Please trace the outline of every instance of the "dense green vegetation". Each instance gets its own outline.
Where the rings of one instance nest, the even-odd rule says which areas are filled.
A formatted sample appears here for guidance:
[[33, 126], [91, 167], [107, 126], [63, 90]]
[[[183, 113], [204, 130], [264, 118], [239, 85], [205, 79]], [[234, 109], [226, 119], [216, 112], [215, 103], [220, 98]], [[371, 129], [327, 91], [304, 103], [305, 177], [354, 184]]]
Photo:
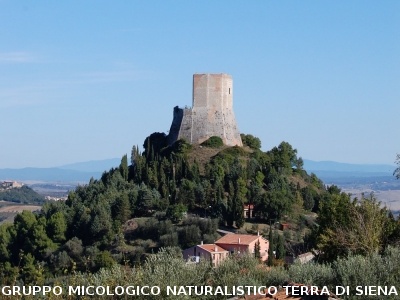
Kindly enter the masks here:
[[261, 142], [259, 138], [252, 136], [254, 135], [248, 134], [241, 134], [241, 138], [244, 146], [247, 146], [253, 149], [261, 149]]
[[216, 136], [213, 136], [208, 139], [208, 140], [205, 141], [200, 145], [213, 148], [218, 148], [223, 146], [223, 142], [221, 138]]
[[[165, 133], [154, 133], [145, 139], [143, 154], [136, 145], [132, 149], [130, 165], [127, 155], [123, 156], [119, 166], [103, 173], [99, 180], [91, 179], [88, 185], [79, 187], [68, 195], [68, 201], [46, 203], [39, 214], [25, 211], [17, 216], [12, 224], [0, 225], [0, 281], [4, 283], [22, 282], [27, 283], [39, 283], [80, 272], [93, 272], [119, 264], [131, 270], [136, 270], [151, 262], [154, 256], [162, 247], [190, 247], [203, 241], [211, 243], [218, 238], [216, 230], [219, 225], [239, 229], [244, 225], [243, 204], [254, 205], [255, 217], [252, 222], [271, 224], [289, 222], [297, 232], [294, 238], [290, 232], [263, 232], [269, 238], [278, 259], [271, 259], [269, 265], [277, 265], [286, 253], [295, 254], [297, 248], [306, 251], [312, 248], [321, 250], [320, 261], [332, 262], [351, 253], [369, 256], [385, 253], [390, 245], [395, 245], [400, 238], [399, 222], [373, 198], [352, 199], [334, 186], [328, 188], [313, 174], [307, 174], [303, 169], [303, 161], [289, 143], [284, 142], [267, 152], [262, 152], [260, 139], [250, 135], [242, 135], [245, 147], [218, 147], [218, 142], [212, 140], [209, 147], [197, 147], [180, 140], [168, 147]], [[104, 271], [98, 274], [110, 274], [119, 268], [114, 267], [113, 271]], [[311, 217], [314, 212], [319, 214], [317, 219]], [[185, 272], [183, 267], [175, 272]]]
[[[398, 264], [400, 257], [400, 249], [388, 248], [382, 255], [372, 254], [367, 256], [353, 255], [347, 256], [332, 263], [324, 264], [294, 264], [289, 268], [277, 267], [272, 269], [260, 268], [257, 259], [251, 256], [233, 257], [223, 262], [218, 268], [211, 268], [207, 261], [197, 265], [188, 265], [183, 262], [179, 254], [171, 249], [166, 249], [148, 259], [143, 266], [127, 272], [122, 268], [116, 266], [111, 269], [90, 276], [80, 275], [74, 278], [74, 284], [85, 285], [93, 284], [97, 286], [110, 284], [119, 285], [128, 285], [134, 282], [139, 285], [159, 286], [163, 292], [160, 296], [146, 296], [146, 299], [191, 299], [196, 297], [180, 296], [168, 296], [165, 292], [167, 286], [200, 286], [205, 285], [230, 287], [239, 285], [278, 286], [287, 281], [301, 282], [308, 285], [327, 286], [331, 291], [335, 291], [335, 286], [349, 286], [352, 296], [345, 299], [398, 299], [398, 296], [369, 297], [365, 296], [354, 296], [356, 286], [369, 286], [373, 285], [394, 286], [399, 290], [400, 268]], [[227, 297], [207, 297], [201, 296], [200, 299], [224, 299]]]
[[[343, 299], [355, 300], [364, 299], [384, 299], [391, 300], [398, 299], [397, 295], [383, 296], [355, 296], [356, 286], [395, 286], [398, 292], [400, 288], [400, 268], [398, 263], [400, 259], [400, 249], [389, 247], [382, 255], [374, 254], [365, 256], [357, 255], [350, 255], [331, 263], [319, 264], [315, 263], [303, 264], [295, 263], [288, 268], [276, 267], [270, 269], [260, 267], [258, 259], [251, 256], [231, 256], [215, 269], [206, 261], [202, 261], [198, 264], [186, 264], [181, 257], [180, 249], [174, 248], [166, 248], [147, 258], [143, 265], [129, 268], [115, 264], [108, 268], [95, 273], [79, 272], [67, 277], [63, 276], [58, 276], [52, 280], [51, 284], [62, 286], [64, 291], [68, 290], [68, 286], [109, 286], [111, 292], [118, 286], [156, 286], [160, 288], [160, 295], [122, 296], [114, 299], [196, 299], [211, 300], [228, 298], [223, 296], [203, 296], [167, 295], [167, 286], [210, 286], [214, 287], [221, 286], [233, 287], [242, 285], [257, 286], [278, 286], [289, 281], [300, 282], [308, 285], [327, 286], [333, 293], [336, 286], [349, 286], [350, 296], [343, 297]], [[46, 299], [76, 299], [77, 296], [67, 296], [65, 292], [63, 297], [50, 296]], [[90, 299], [104, 299], [104, 296], [95, 296]], [[24, 299], [38, 299], [34, 297], [24, 297]]]
[[25, 185], [20, 188], [16, 188], [5, 190], [0, 190], [0, 200], [1, 200], [18, 203], [27, 204], [41, 204], [45, 201], [44, 197], [40, 195], [33, 190], [29, 187]]

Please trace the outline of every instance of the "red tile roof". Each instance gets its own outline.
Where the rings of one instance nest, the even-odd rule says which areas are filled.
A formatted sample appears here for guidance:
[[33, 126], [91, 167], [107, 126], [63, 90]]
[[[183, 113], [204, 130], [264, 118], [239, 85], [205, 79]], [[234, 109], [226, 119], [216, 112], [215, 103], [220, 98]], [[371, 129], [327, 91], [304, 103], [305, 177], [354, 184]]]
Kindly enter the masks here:
[[256, 235], [240, 234], [227, 234], [215, 242], [217, 244], [233, 244], [244, 245], [248, 245], [258, 239], [261, 236]]
[[222, 248], [217, 245], [213, 244], [202, 244], [204, 245], [199, 245], [197, 246], [211, 253], [224, 252], [228, 252], [228, 251]]
[[243, 207], [245, 209], [254, 209], [254, 205], [252, 204], [244, 204]]

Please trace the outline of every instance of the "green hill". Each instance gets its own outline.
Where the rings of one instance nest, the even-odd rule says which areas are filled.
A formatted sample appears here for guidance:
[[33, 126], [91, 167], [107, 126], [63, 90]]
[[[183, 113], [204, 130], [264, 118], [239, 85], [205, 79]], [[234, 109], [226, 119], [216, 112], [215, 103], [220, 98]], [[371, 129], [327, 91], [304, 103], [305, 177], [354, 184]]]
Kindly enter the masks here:
[[[321, 196], [325, 191], [323, 183], [313, 174], [309, 175], [302, 169], [302, 159], [297, 156], [297, 151], [289, 143], [285, 142], [267, 152], [262, 152], [259, 139], [250, 135], [242, 135], [245, 147], [233, 147], [221, 146], [214, 136], [201, 145], [190, 145], [181, 139], [169, 147], [164, 133], [153, 133], [144, 142], [144, 153], [139, 153], [138, 149], [134, 147], [131, 158], [132, 164], [129, 168], [128, 181], [132, 181], [138, 184], [144, 183], [148, 187], [159, 192], [161, 198], [166, 205], [184, 205], [189, 212], [213, 207], [213, 217], [219, 218], [229, 226], [241, 227], [243, 223], [243, 204], [254, 204], [257, 218], [265, 221], [278, 220], [285, 215], [298, 214], [305, 210], [316, 210]], [[148, 212], [156, 207], [147, 207]]]
[[43, 196], [40, 195], [29, 187], [25, 185], [20, 188], [16, 188], [0, 191], [0, 200], [1, 200], [18, 203], [27, 204], [43, 204], [45, 200]]
[[[191, 145], [183, 140], [178, 140], [172, 145], [167, 145], [166, 134], [154, 133], [145, 139], [143, 154], [135, 145], [132, 149], [130, 165], [127, 155], [123, 156], [119, 166], [104, 172], [100, 179], [91, 179], [88, 185], [80, 186], [70, 193], [66, 201], [46, 202], [40, 212], [25, 211], [15, 217], [14, 222], [0, 226], [0, 269], [5, 270], [0, 275], [1, 282], [13, 282], [16, 278], [26, 283], [43, 282], [44, 277], [65, 276], [76, 271], [96, 272], [101, 268], [108, 268], [116, 263], [132, 266], [141, 264], [164, 247], [178, 247], [182, 249], [201, 243], [213, 243], [218, 237], [217, 229], [220, 225], [231, 230], [242, 230], [246, 220], [253, 221], [255, 233], [259, 223], [263, 223], [264, 236], [268, 227], [271, 249], [277, 251], [285, 245], [289, 252], [300, 246], [302, 250], [317, 247], [332, 260], [351, 251], [355, 253], [368, 254], [400, 240], [400, 225], [374, 202], [363, 199], [359, 204], [335, 187], [326, 188], [316, 175], [307, 173], [303, 168], [303, 161], [289, 143], [283, 142], [266, 152], [261, 151], [261, 141], [250, 135], [243, 135], [244, 147], [221, 146], [217, 139], [198, 145]], [[264, 226], [276, 222], [289, 223], [293, 228], [292, 232], [284, 231], [276, 232], [272, 235], [271, 227]], [[371, 241], [365, 240], [351, 244], [355, 235], [366, 239], [370, 237], [362, 228], [375, 228]], [[244, 207], [247, 203], [254, 207], [254, 218], [249, 220], [244, 219]], [[356, 226], [356, 219], [373, 220], [374, 224]], [[317, 226], [312, 212], [318, 212]], [[38, 264], [43, 267], [39, 273], [35, 271]], [[20, 195], [13, 200], [25, 201]], [[17, 192], [29, 191], [27, 186]], [[367, 249], [359, 247], [366, 244], [371, 245]], [[310, 233], [313, 227], [312, 234], [306, 239], [305, 233]]]

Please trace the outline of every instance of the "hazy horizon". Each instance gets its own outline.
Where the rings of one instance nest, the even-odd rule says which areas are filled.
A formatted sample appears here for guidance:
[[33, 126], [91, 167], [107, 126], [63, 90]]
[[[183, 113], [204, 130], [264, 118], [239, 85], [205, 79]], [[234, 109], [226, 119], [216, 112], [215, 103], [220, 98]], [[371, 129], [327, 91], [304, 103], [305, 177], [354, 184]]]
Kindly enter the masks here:
[[[117, 167], [119, 163], [121, 158], [115, 157], [113, 158], [108, 158], [93, 160], [69, 162], [51, 166], [38, 166], [30, 165], [19, 167], [4, 167], [4, 168], [0, 166], [0, 169], [15, 169], [36, 168], [66, 168], [70, 166], [78, 165], [83, 164], [98, 163], [102, 162], [106, 163], [111, 161], [115, 162], [114, 167]], [[365, 164], [361, 163], [351, 163], [335, 161], [327, 160], [319, 161], [306, 158], [303, 158], [306, 167], [307, 162], [317, 163], [331, 163], [339, 165], [362, 166], [384, 166], [393, 167], [393, 171], [397, 166], [394, 164], [376, 163], [378, 164], [370, 163]], [[129, 155], [128, 153], [128, 162], [130, 165]], [[72, 170], [76, 170], [75, 168], [71, 168]], [[305, 168], [306, 169], [314, 169], [312, 168]]]

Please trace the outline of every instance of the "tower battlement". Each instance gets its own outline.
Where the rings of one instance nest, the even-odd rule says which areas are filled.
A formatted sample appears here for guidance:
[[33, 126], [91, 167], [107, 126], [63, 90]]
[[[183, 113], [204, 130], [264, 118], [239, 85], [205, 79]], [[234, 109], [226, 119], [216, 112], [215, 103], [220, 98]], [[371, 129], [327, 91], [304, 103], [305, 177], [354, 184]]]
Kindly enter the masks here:
[[223, 141], [225, 145], [232, 146], [242, 146], [242, 142], [233, 111], [233, 84], [232, 77], [227, 74], [193, 74], [193, 91], [192, 108], [183, 108], [174, 107], [173, 119], [168, 137], [170, 145], [178, 139], [184, 139], [192, 144], [199, 144], [207, 140], [212, 136], [219, 136]]

